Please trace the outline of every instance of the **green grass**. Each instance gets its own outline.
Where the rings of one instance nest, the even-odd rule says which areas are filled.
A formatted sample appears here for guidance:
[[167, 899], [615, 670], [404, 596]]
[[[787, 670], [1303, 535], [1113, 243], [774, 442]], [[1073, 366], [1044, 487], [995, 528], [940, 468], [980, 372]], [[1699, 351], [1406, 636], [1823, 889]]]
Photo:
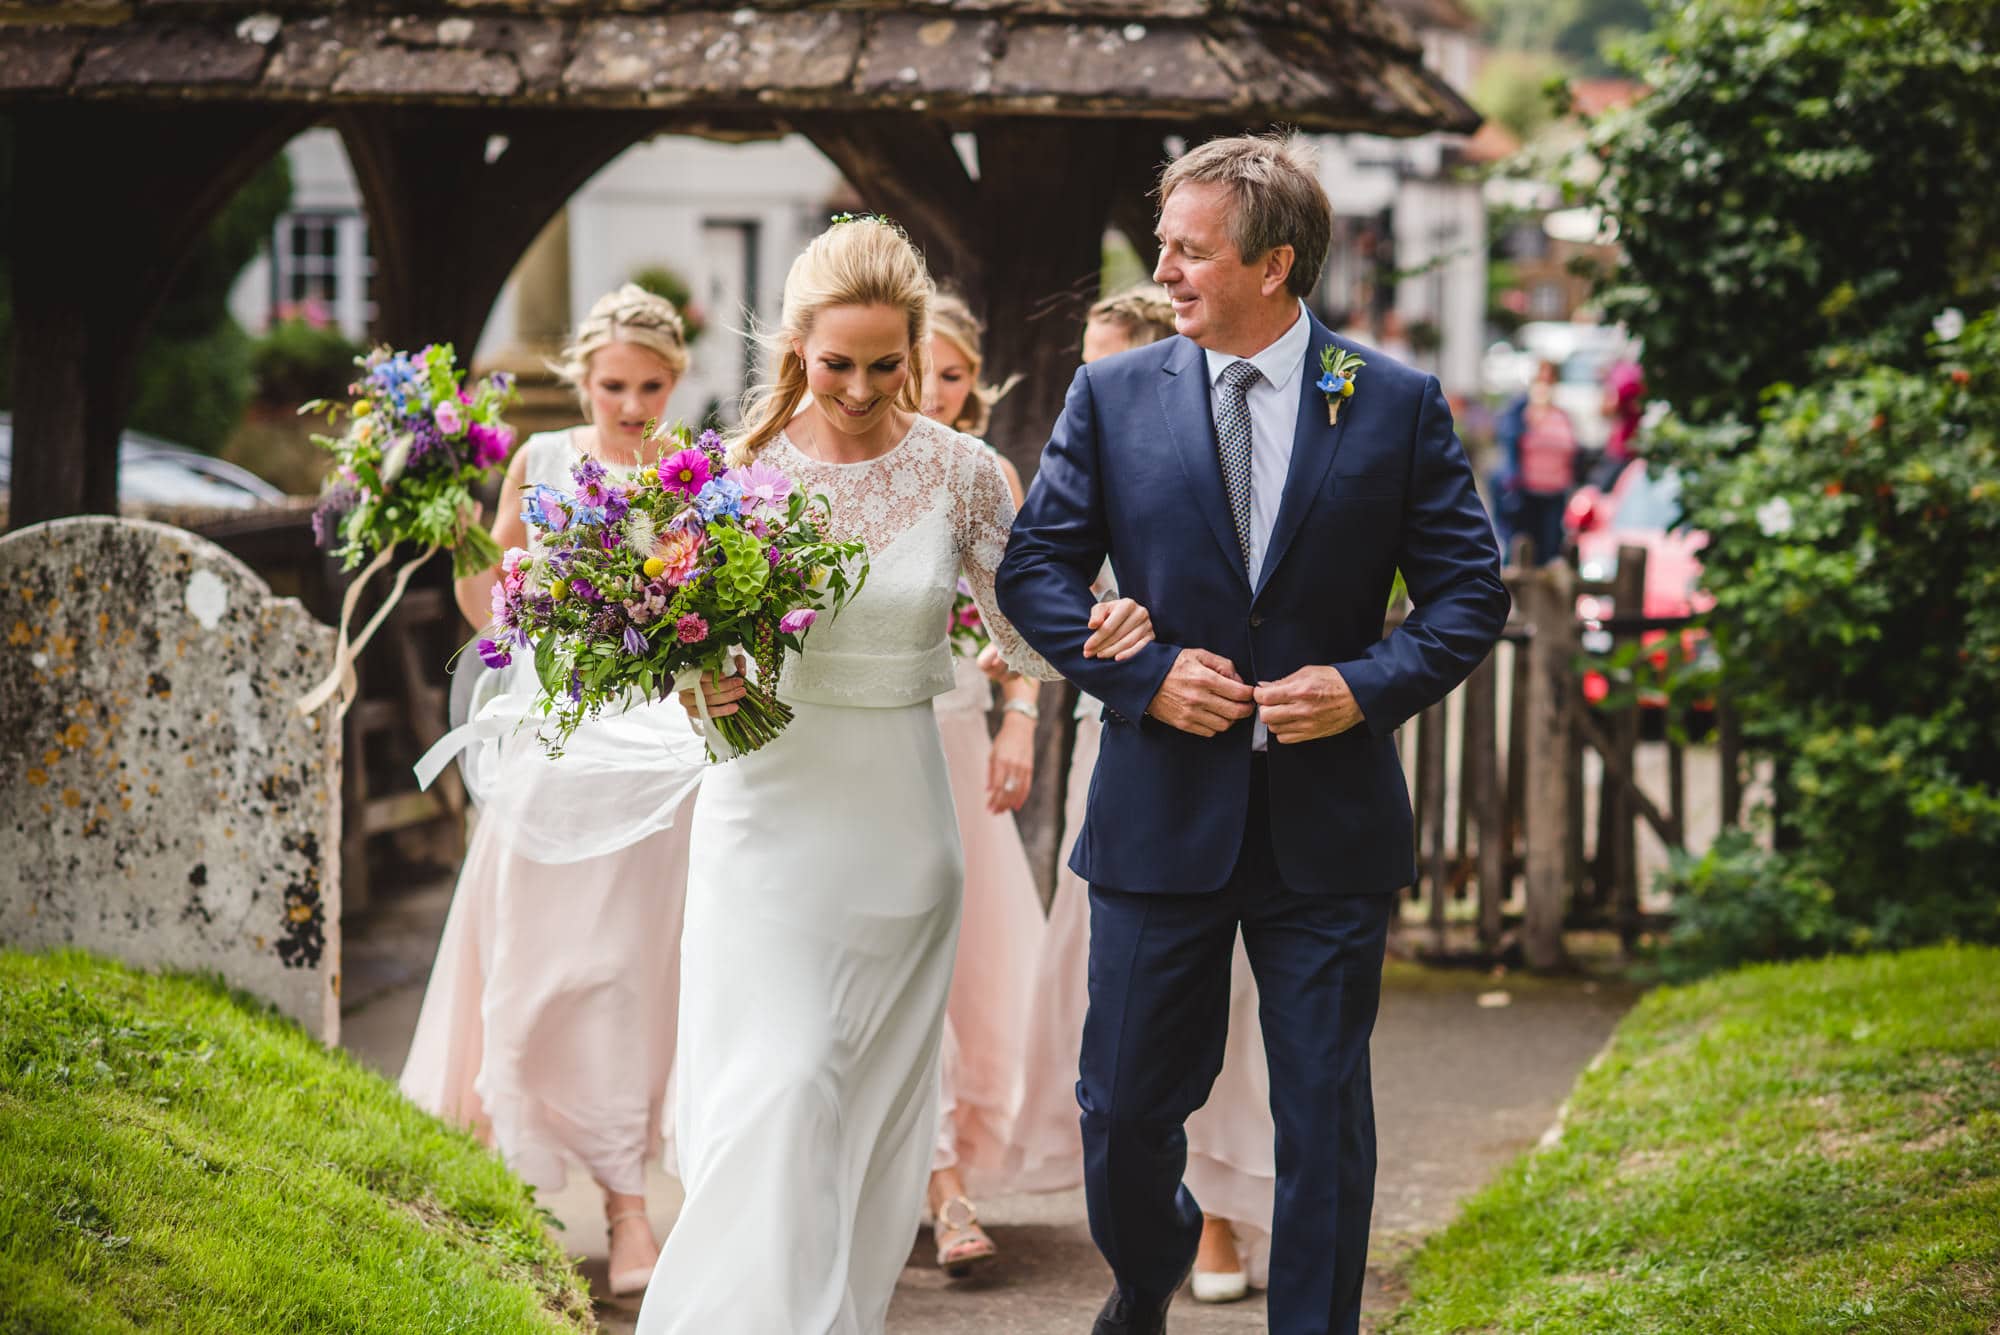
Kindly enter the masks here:
[[1411, 1297], [1385, 1328], [1394, 1335], [1440, 1332], [1894, 1332], [1983, 1335], [2000, 1330], [2000, 949], [1946, 948], [1753, 969], [1649, 995], [1623, 1023], [1605, 1055], [1578, 1083], [1559, 1144], [1523, 1157], [1404, 1265]]
[[259, 1332], [541, 1332], [593, 1330], [587, 1296], [528, 1190], [475, 1141], [418, 1111], [388, 1082], [210, 981], [140, 974], [78, 954], [0, 953], [0, 1331], [56, 1335], [144, 1330], [249, 1335]]

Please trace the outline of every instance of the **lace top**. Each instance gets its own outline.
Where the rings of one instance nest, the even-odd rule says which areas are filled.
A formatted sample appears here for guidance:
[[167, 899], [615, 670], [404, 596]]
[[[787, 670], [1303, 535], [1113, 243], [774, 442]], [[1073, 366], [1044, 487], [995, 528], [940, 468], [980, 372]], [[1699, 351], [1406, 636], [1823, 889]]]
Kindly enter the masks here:
[[836, 465], [809, 458], [783, 433], [762, 454], [809, 494], [825, 495], [831, 505], [831, 533], [839, 539], [862, 539], [869, 552], [866, 586], [836, 617], [823, 619], [807, 633], [804, 653], [788, 655], [779, 694], [798, 701], [857, 707], [892, 707], [916, 704], [952, 690], [956, 679], [946, 631], [958, 577], [962, 569], [994, 642], [1013, 670], [1047, 681], [1059, 675], [1025, 643], [994, 606], [994, 577], [1015, 518], [1012, 498], [997, 463], [980, 441], [919, 416], [902, 442], [874, 460]]

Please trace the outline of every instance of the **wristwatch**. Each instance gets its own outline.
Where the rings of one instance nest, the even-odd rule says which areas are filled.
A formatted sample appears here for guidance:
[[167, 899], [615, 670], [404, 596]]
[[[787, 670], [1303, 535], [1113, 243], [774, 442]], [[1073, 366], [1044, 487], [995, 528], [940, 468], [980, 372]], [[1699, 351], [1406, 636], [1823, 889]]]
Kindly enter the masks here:
[[1039, 721], [1039, 711], [1038, 706], [1035, 702], [1024, 699], [1010, 699], [1005, 702], [1002, 708], [1003, 712], [1019, 713], [1032, 721]]

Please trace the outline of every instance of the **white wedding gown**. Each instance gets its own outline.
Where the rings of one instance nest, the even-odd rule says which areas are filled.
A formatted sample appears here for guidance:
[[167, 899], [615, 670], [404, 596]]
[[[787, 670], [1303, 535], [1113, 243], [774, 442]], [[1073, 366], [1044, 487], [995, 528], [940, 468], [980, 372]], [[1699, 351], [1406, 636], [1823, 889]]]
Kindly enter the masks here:
[[707, 774], [694, 824], [684, 936], [675, 1118], [685, 1203], [664, 1249], [637, 1322], [641, 1335], [867, 1335], [879, 1331], [919, 1222], [937, 1118], [939, 1048], [959, 922], [963, 859], [932, 699], [955, 685], [946, 625], [961, 567], [1001, 650], [1017, 669], [1053, 677], [994, 609], [992, 585], [1014, 510], [996, 462], [980, 442], [919, 417], [901, 444], [872, 462], [835, 466], [808, 459], [781, 435], [763, 459], [832, 503], [835, 535], [866, 541], [871, 563], [864, 589], [838, 617], [812, 627], [802, 656], [788, 657], [779, 690], [797, 716], [775, 742]]

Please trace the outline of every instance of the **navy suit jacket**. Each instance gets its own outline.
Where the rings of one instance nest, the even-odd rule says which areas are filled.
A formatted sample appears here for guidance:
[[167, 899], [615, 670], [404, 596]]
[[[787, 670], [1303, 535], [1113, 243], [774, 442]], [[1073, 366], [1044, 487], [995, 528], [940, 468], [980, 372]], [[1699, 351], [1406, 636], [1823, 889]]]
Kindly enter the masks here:
[[[1437, 379], [1335, 336], [1313, 319], [1289, 473], [1257, 587], [1247, 578], [1217, 459], [1206, 360], [1199, 346], [1179, 336], [1080, 368], [1016, 524], [996, 581], [1000, 610], [1061, 673], [1106, 703], [1101, 752], [1071, 867], [1091, 884], [1128, 892], [1192, 893], [1219, 890], [1229, 879], [1243, 843], [1252, 757], [1249, 720], [1214, 738], [1193, 737], [1145, 714], [1183, 647], [1225, 656], [1249, 683], [1275, 681], [1308, 664], [1337, 667], [1366, 720], [1338, 737], [1269, 748], [1271, 835], [1284, 884], [1299, 892], [1381, 893], [1414, 880], [1412, 817], [1393, 730], [1464, 680], [1497, 640], [1509, 608], [1493, 534]], [[1092, 581], [1108, 555], [1122, 594], [1149, 608], [1158, 640], [1124, 663], [1083, 658]], [[1318, 381], [1321, 349], [1330, 344], [1360, 353], [1367, 363], [1332, 427]], [[1385, 639], [1383, 617], [1399, 569], [1415, 610]]]

